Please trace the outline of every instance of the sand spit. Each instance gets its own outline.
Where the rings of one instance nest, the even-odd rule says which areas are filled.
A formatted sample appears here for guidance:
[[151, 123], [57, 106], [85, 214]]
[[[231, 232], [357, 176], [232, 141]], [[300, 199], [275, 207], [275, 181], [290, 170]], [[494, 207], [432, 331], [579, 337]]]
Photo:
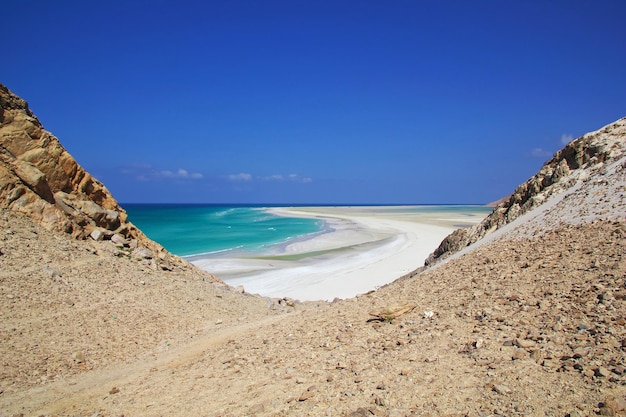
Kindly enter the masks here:
[[247, 292], [273, 297], [288, 297], [304, 301], [331, 300], [338, 298], [349, 298], [376, 289], [422, 266], [423, 261], [442, 240], [457, 227], [473, 225], [481, 221], [487, 213], [479, 208], [473, 211], [448, 207], [444, 210], [414, 211], [414, 207], [308, 207], [304, 208], [273, 208], [268, 210], [275, 214], [288, 216], [311, 217], [325, 221], [329, 231], [279, 247], [261, 255], [241, 254], [216, 255], [194, 260], [195, 265], [219, 276], [232, 286], [243, 286]]

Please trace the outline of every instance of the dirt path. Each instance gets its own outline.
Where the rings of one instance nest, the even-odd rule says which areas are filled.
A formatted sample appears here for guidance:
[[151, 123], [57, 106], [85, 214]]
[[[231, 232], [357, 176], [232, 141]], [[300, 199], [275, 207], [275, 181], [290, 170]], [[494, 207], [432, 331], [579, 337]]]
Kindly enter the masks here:
[[234, 337], [241, 338], [252, 332], [273, 324], [280, 320], [284, 320], [285, 316], [270, 316], [254, 322], [250, 322], [220, 329], [203, 335], [187, 344], [160, 354], [153, 354], [139, 359], [130, 364], [122, 363], [103, 369], [89, 372], [41, 387], [35, 387], [21, 392], [9, 398], [3, 397], [0, 401], [0, 408], [7, 409], [8, 403], [17, 404], [28, 404], [21, 412], [27, 415], [36, 414], [54, 415], [67, 413], [81, 405], [95, 403], [108, 393], [112, 395], [114, 387], [118, 387], [140, 380], [150, 373], [159, 370], [173, 370], [190, 363], [208, 350], [219, 346], [227, 342]]

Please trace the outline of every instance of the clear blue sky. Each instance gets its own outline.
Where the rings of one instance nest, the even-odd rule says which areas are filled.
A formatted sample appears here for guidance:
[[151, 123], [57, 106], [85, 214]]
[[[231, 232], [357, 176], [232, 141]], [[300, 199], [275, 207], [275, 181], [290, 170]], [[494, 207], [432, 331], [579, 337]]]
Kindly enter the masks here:
[[335, 0], [103, 1], [52, 1], [6, 2], [2, 5], [0, 82], [28, 101], [35, 114], [85, 168], [102, 181], [120, 202], [257, 203], [485, 203], [509, 194], [520, 183], [532, 176], [568, 138], [574, 138], [626, 115], [626, 1], [448, 1]]

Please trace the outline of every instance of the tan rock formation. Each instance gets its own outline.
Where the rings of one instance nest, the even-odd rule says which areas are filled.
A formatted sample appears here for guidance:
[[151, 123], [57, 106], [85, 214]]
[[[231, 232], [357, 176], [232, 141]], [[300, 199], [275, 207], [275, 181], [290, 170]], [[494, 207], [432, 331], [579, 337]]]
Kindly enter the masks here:
[[128, 220], [125, 212], [104, 185], [83, 169], [52, 134], [44, 129], [25, 101], [0, 84], [0, 207], [24, 213], [51, 231], [65, 232], [77, 239], [85, 239], [91, 235], [106, 239], [117, 234], [130, 241], [137, 241], [139, 245], [152, 251], [163, 269], [170, 269], [175, 266], [189, 267], [184, 261], [172, 256], [162, 247], [149, 239]]
[[530, 179], [517, 187], [511, 195], [505, 198], [494, 208], [493, 212], [480, 223], [470, 228], [457, 230], [444, 239], [440, 245], [425, 261], [425, 265], [430, 265], [470, 245], [547, 201], [547, 199], [568, 189], [578, 182], [582, 181], [601, 170], [605, 165], [622, 157], [626, 154], [626, 118], [622, 118], [594, 132], [590, 132], [571, 142], [558, 152]]

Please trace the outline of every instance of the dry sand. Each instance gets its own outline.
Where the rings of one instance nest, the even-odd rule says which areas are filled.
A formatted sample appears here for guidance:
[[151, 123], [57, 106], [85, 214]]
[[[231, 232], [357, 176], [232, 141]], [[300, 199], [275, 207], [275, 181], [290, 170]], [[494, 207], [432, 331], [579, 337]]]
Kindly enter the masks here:
[[456, 228], [480, 222], [489, 213], [478, 206], [474, 211], [449, 207], [443, 209], [434, 207], [424, 211], [408, 206], [405, 207], [334, 207], [272, 208], [271, 212], [278, 215], [315, 218], [325, 221], [327, 231], [276, 247], [267, 252], [207, 256], [193, 261], [196, 266], [219, 276], [232, 286], [243, 286], [247, 292], [273, 297], [288, 297], [303, 301], [330, 300], [337, 298], [348, 298], [376, 289], [422, 266], [424, 261], [441, 240]]

